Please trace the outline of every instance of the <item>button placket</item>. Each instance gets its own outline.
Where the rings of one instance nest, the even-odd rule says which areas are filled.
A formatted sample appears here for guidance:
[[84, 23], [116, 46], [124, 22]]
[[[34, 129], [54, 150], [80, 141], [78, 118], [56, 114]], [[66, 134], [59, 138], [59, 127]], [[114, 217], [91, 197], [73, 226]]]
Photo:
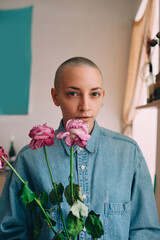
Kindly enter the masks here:
[[[88, 173], [88, 161], [87, 163], [88, 157], [88, 153], [85, 149], [81, 148], [79, 148], [77, 153], [79, 174], [79, 185], [81, 186], [82, 192], [82, 197], [85, 205], [89, 208], [89, 190]], [[79, 235], [80, 236], [80, 240], [81, 239], [87, 240], [85, 239], [91, 239], [90, 235], [88, 235], [88, 234], [85, 228], [84, 228]]]
[[87, 195], [85, 194], [82, 195], [83, 200], [85, 200], [87, 197]]

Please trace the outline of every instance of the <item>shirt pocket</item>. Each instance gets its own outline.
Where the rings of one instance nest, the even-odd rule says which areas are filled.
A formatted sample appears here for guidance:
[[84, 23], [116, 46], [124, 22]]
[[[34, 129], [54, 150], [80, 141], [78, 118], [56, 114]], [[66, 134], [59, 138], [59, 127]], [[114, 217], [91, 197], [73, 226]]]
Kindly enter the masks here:
[[130, 215], [131, 203], [110, 203], [106, 202], [104, 205], [104, 239], [107, 240], [107, 239], [110, 240], [128, 240], [129, 234], [130, 219]]

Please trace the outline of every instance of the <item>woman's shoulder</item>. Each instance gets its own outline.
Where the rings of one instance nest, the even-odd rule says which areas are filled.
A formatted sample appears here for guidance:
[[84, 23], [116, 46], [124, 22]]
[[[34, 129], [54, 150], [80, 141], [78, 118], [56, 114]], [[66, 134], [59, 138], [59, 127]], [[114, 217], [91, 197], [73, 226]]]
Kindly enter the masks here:
[[103, 127], [100, 127], [101, 133], [104, 138], [109, 139], [118, 143], [119, 141], [119, 143], [123, 143], [130, 144], [136, 147], [136, 148], [140, 148], [139, 147], [136, 141], [132, 138], [121, 133], [107, 129]]

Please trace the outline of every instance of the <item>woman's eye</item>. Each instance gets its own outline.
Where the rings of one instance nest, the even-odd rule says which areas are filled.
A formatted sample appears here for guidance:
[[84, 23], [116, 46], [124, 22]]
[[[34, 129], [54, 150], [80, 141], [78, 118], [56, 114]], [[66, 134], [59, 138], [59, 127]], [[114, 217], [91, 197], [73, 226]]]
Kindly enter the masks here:
[[68, 95], [71, 96], [77, 96], [79, 94], [77, 92], [71, 91], [73, 92], [69, 92]]
[[92, 95], [93, 96], [95, 97], [100, 96], [100, 93], [96, 92], [93, 92]]

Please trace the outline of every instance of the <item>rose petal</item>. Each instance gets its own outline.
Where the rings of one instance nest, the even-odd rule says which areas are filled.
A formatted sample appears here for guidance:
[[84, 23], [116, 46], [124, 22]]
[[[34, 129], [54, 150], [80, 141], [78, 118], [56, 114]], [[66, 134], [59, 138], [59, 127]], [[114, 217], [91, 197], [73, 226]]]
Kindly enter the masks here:
[[53, 128], [47, 126], [46, 123], [42, 125], [38, 125], [34, 127], [30, 130], [29, 135], [32, 139], [30, 143], [30, 148], [34, 150], [35, 149], [39, 149], [37, 148], [47, 145], [45, 146], [49, 146], [54, 144], [55, 133]]
[[58, 137], [56, 138], [60, 140], [63, 139], [65, 137], [66, 137], [71, 134], [69, 132], [61, 131], [63, 132], [59, 132], [56, 137]]
[[82, 140], [83, 140], [87, 141], [91, 139], [91, 135], [85, 134], [81, 134], [77, 136]]
[[91, 137], [88, 133], [89, 126], [82, 121], [83, 120], [75, 119], [71, 119], [67, 121], [65, 129], [66, 129], [66, 132], [63, 131], [57, 134], [57, 138], [60, 139], [66, 137], [65, 141], [67, 145], [71, 146], [75, 145], [79, 145], [81, 147], [85, 147], [87, 143], [85, 142], [91, 138]]
[[66, 137], [65, 140], [66, 144], [71, 147], [72, 146], [74, 145], [74, 139], [71, 138], [70, 135]]
[[[8, 157], [5, 153], [3, 148], [0, 146], [0, 170], [4, 168], [5, 164], [4, 158], [3, 160], [4, 157], [7, 161]], [[3, 158], [2, 158], [2, 157], [3, 157]]]

